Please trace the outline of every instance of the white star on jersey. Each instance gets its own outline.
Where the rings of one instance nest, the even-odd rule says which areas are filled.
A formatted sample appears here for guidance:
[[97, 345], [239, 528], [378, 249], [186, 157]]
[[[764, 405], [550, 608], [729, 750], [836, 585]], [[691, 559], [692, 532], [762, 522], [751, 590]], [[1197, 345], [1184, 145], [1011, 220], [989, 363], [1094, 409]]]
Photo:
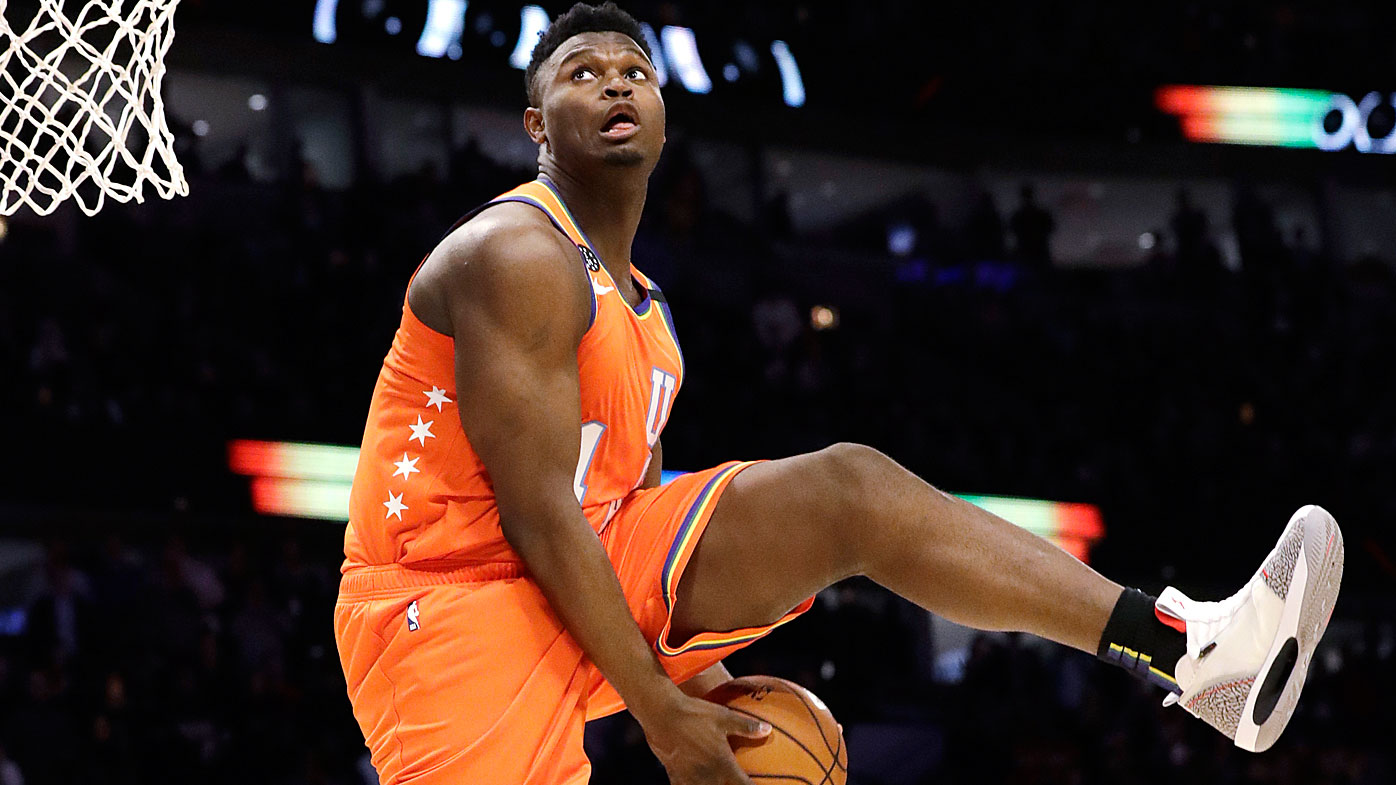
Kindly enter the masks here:
[[412, 430], [412, 435], [408, 440], [419, 440], [423, 447], [427, 438], [435, 438], [435, 434], [431, 433], [429, 429], [434, 423], [434, 421], [428, 421], [424, 424], [419, 414], [416, 424], [407, 426]]
[[445, 391], [433, 385], [431, 392], [423, 391], [423, 394], [427, 395], [429, 399], [426, 406], [435, 406], [438, 412], [442, 412], [442, 405], [454, 402], [445, 395]]
[[421, 470], [416, 468], [416, 464], [420, 459], [420, 455], [418, 458], [408, 459], [408, 455], [405, 451], [402, 460], [393, 464], [399, 468], [392, 476], [396, 477], [400, 474], [410, 481], [410, 474], [416, 472], [420, 474]]
[[388, 512], [385, 516], [385, 520], [390, 517], [397, 516], [399, 520], [402, 520], [401, 511], [409, 509], [408, 506], [402, 503], [403, 493], [396, 496], [389, 490], [389, 500], [382, 505], [388, 508]]

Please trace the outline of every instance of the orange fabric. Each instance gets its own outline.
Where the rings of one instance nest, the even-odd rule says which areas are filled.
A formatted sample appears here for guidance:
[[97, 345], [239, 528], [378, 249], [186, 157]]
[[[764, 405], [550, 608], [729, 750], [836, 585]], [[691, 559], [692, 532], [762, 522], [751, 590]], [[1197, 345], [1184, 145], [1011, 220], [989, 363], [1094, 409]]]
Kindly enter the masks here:
[[[456, 408], [453, 339], [429, 328], [417, 318], [404, 298], [401, 322], [374, 389], [352, 490], [343, 571], [376, 564], [421, 564], [436, 561], [518, 561], [503, 536], [488, 474], [466, 438]], [[683, 362], [666, 302], [655, 284], [632, 266], [631, 273], [646, 299], [632, 310], [547, 180], [539, 179], [507, 192], [489, 204], [519, 200], [541, 209], [579, 247], [578, 263], [593, 284], [594, 318], [578, 349], [583, 442], [576, 489], [584, 512], [599, 533], [625, 496], [643, 480], [654, 444], [666, 422], [683, 377]]]
[[[588, 782], [590, 768], [582, 748], [585, 704], [581, 699], [588, 676], [582, 654], [562, 628], [534, 583], [523, 577], [439, 584], [434, 573], [400, 569], [377, 577], [390, 586], [376, 591], [347, 592], [343, 585], [333, 619], [349, 695], [381, 784], [516, 783], [523, 785], [556, 785]], [[410, 630], [405, 617], [415, 601], [420, 627]]]
[[[404, 299], [401, 322], [374, 389], [353, 486], [334, 630], [351, 702], [383, 785], [452, 783], [562, 785], [586, 782], [590, 770], [581, 745], [584, 722], [624, 708], [619, 698], [564, 629], [502, 534], [489, 476], [460, 426], [454, 382], [454, 340], [422, 324]], [[594, 291], [593, 320], [579, 347], [582, 446], [574, 492], [616, 569], [631, 611], [676, 682], [695, 675], [773, 627], [700, 635], [689, 641], [667, 640], [674, 589], [730, 478], [750, 464], [734, 463], [679, 478], [660, 488], [637, 490], [683, 378], [683, 361], [662, 292], [633, 266], [630, 273], [647, 298], [635, 309], [629, 306], [549, 183], [543, 179], [522, 185], [491, 202], [522, 201], [541, 209], [575, 244]], [[777, 623], [783, 623], [809, 607], [808, 600]]]
[[[735, 475], [754, 463], [731, 462], [709, 470], [683, 475], [662, 486], [635, 491], [626, 499], [601, 539], [616, 571], [631, 612], [647, 639], [659, 653], [661, 664], [676, 683], [684, 682], [732, 653], [806, 611], [813, 603], [812, 597], [773, 624], [721, 633], [704, 633], [684, 641], [670, 640], [670, 621], [675, 593], [681, 576], [723, 492]], [[625, 706], [617, 693], [593, 666], [586, 715], [590, 720], [622, 710]]]
[[[343, 575], [335, 617], [335, 631], [351, 702], [383, 784], [431, 785], [454, 783], [553, 785], [585, 782], [590, 770], [581, 745], [584, 722], [623, 709], [623, 702], [568, 634], [520, 563], [454, 564], [437, 562], [433, 571], [393, 565], [359, 568]], [[600, 537], [645, 638], [660, 651], [662, 664], [677, 683], [686, 680], [809, 608], [812, 598], [772, 625], [728, 633], [699, 635], [693, 641], [659, 643], [669, 628], [672, 592], [721, 494], [733, 476], [752, 463], [732, 463], [678, 478], [665, 486], [631, 492]]]

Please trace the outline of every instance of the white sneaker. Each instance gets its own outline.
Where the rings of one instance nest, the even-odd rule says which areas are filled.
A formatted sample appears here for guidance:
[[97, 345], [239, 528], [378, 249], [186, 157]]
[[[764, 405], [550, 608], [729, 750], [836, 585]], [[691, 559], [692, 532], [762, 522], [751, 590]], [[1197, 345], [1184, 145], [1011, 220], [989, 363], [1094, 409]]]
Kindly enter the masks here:
[[1188, 652], [1176, 665], [1175, 675], [1182, 695], [1169, 694], [1163, 705], [1177, 704], [1231, 738], [1237, 746], [1256, 753], [1266, 750], [1275, 742], [1292, 716], [1314, 651], [1328, 624], [1339, 591], [1344, 565], [1344, 540], [1335, 519], [1321, 507], [1309, 504], [1293, 514], [1281, 538], [1252, 579], [1235, 595], [1220, 602], [1196, 602], [1169, 586], [1157, 600], [1156, 612], [1185, 622]]

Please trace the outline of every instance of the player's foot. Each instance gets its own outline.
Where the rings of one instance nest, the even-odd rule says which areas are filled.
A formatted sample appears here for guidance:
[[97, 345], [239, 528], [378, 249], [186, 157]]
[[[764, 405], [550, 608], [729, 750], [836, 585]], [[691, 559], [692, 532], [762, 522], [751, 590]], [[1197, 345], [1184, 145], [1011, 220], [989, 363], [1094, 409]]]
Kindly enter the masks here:
[[1197, 602], [1169, 586], [1155, 603], [1161, 621], [1180, 620], [1186, 625], [1187, 652], [1178, 662], [1175, 673], [1182, 695], [1170, 694], [1164, 705], [1179, 704], [1235, 741], [1236, 746], [1254, 752], [1266, 751], [1276, 740], [1292, 716], [1314, 649], [1325, 631], [1339, 591], [1344, 565], [1344, 541], [1335, 519], [1321, 507], [1308, 505], [1294, 513], [1279, 541], [1250, 581], [1237, 594], [1220, 602]]

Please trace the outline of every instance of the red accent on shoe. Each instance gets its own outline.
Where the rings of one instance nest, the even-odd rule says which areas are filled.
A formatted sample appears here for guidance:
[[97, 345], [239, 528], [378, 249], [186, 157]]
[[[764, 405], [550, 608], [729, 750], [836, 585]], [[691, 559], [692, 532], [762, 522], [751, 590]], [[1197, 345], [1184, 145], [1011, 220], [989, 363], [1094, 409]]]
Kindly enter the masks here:
[[1186, 634], [1186, 623], [1184, 620], [1171, 616], [1160, 609], [1156, 607], [1155, 612], [1156, 616], [1160, 622], [1182, 633]]

